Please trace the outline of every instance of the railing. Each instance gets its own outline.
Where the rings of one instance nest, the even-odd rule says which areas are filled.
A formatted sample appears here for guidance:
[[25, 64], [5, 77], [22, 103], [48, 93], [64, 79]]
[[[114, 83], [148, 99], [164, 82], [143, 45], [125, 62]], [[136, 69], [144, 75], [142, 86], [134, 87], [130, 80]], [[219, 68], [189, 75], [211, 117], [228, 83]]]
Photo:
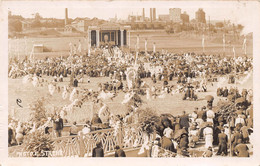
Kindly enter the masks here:
[[[79, 135], [73, 136], [68, 136], [56, 138], [53, 141], [54, 150], [49, 154], [49, 157], [82, 157], [86, 156], [88, 157], [92, 156], [92, 151], [95, 146], [97, 142], [101, 142], [105, 155], [111, 153], [115, 151], [115, 146], [118, 145], [124, 149], [128, 149], [140, 147], [144, 141], [144, 134], [141, 127], [136, 125], [130, 125], [117, 128], [113, 128], [94, 131], [84, 135], [84, 134], [80, 133]], [[9, 157], [32, 157], [32, 155], [28, 153], [23, 151], [25, 147], [22, 144], [21, 146], [9, 147]], [[154, 138], [152, 134], [150, 136], [150, 140]]]
[[72, 136], [56, 138], [53, 143], [54, 147], [54, 151], [62, 151], [62, 156], [65, 157], [73, 157], [77, 156], [82, 157], [87, 156], [91, 156], [93, 148], [95, 147], [97, 142], [101, 142], [105, 154], [115, 151], [115, 146], [118, 145], [122, 147], [123, 148], [133, 148], [141, 146], [143, 142], [143, 133], [141, 128], [137, 126], [132, 125], [130, 126], [131, 125], [123, 127], [116, 129], [113, 128], [94, 131], [85, 135], [81, 134], [78, 136]]

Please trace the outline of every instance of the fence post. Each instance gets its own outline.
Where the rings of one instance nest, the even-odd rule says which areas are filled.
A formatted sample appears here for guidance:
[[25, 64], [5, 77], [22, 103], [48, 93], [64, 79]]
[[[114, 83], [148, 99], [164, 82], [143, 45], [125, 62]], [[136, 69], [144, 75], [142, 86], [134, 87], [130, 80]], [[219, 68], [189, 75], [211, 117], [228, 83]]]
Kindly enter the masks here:
[[119, 142], [118, 143], [120, 148], [122, 148], [123, 144], [122, 131], [123, 127], [121, 125], [118, 131], [118, 140]]
[[83, 134], [81, 131], [79, 134], [79, 157], [84, 157], [85, 153], [85, 147], [83, 139]]

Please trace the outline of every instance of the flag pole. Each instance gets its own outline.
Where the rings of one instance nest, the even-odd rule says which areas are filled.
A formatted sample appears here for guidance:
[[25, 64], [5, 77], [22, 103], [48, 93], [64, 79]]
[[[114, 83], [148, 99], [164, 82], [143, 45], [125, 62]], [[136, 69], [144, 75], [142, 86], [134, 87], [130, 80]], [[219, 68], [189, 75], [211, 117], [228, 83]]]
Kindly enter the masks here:
[[205, 52], [205, 47], [204, 49], [205, 45], [204, 47], [205, 43], [205, 37], [203, 33], [202, 39], [202, 43], [203, 53]]

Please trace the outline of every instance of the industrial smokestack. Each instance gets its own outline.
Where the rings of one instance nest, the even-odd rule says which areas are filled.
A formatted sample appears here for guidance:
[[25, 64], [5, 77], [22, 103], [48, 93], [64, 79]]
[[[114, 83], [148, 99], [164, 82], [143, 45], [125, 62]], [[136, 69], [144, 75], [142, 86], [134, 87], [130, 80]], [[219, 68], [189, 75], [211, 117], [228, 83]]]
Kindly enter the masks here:
[[152, 23], [153, 19], [153, 10], [154, 9], [150, 8], [150, 20]]
[[142, 14], [143, 18], [143, 21], [145, 21], [145, 9], [143, 7], [143, 16]]
[[65, 8], [65, 25], [69, 24], [68, 23], [68, 10], [69, 9]]
[[156, 18], [156, 8], [153, 8], [153, 19], [155, 22]]

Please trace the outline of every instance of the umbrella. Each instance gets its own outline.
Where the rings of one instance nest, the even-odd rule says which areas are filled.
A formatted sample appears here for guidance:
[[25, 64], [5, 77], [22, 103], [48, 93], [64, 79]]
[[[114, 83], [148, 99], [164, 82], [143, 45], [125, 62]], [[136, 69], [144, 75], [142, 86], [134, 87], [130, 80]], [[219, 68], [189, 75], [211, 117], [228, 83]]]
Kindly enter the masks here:
[[236, 104], [241, 103], [243, 103], [247, 100], [243, 97], [241, 97], [235, 100], [235, 102]]
[[187, 134], [187, 131], [184, 129], [180, 129], [176, 131], [175, 130], [173, 137], [175, 139], [179, 138], [180, 137], [182, 136], [180, 135]]
[[211, 95], [207, 95], [206, 97], [205, 95], [205, 99], [208, 101], [213, 101], [214, 99], [215, 98]]

